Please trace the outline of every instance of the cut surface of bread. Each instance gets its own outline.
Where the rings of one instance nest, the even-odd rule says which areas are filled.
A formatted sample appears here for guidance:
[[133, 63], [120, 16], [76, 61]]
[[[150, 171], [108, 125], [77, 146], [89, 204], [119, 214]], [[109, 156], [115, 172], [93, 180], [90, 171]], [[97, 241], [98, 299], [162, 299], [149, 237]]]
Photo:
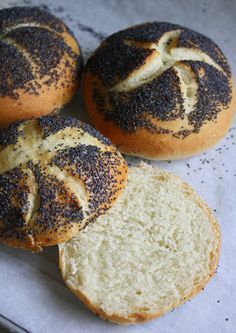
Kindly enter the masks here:
[[6, 129], [0, 131], [0, 241], [12, 246], [26, 248], [37, 252], [44, 246], [53, 245], [66, 241], [79, 232], [90, 219], [105, 212], [119, 196], [125, 187], [127, 175], [127, 166], [125, 161], [114, 145], [106, 138], [101, 135], [92, 127], [72, 117], [46, 116], [37, 119], [14, 124]]
[[98, 218], [96, 222], [89, 225], [76, 237], [65, 243], [59, 245], [60, 263], [60, 268], [66, 284], [91, 310], [103, 318], [114, 322], [126, 324], [140, 322], [158, 317], [199, 293], [214, 273], [218, 264], [221, 241], [219, 227], [211, 211], [195, 191], [176, 176], [160, 169], [149, 167], [144, 164], [129, 170], [127, 187], [118, 201], [105, 215]]

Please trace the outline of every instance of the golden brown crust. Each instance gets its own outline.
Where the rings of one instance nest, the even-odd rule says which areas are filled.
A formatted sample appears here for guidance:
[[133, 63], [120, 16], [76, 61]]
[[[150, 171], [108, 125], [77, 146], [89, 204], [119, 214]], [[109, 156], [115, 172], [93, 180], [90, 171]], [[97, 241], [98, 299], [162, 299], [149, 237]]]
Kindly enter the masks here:
[[127, 175], [127, 165], [122, 156], [111, 142], [90, 126], [70, 117], [46, 116], [37, 119], [12, 125], [8, 129], [0, 130], [0, 241], [14, 247], [19, 247], [39, 252], [43, 246], [55, 245], [68, 240], [78, 233], [87, 223], [110, 208], [121, 194], [125, 186]]
[[74, 37], [62, 21], [48, 13], [38, 8], [20, 8], [16, 7], [0, 11], [1, 22], [0, 31], [1, 35], [0, 46], [2, 54], [0, 76], [0, 127], [5, 127], [16, 121], [34, 118], [57, 111], [70, 101], [76, 92], [80, 83], [82, 67], [82, 57], [79, 45]]
[[[173, 41], [168, 46], [173, 53], [178, 51], [186, 54], [186, 59], [191, 58], [189, 51], [193, 52], [199, 61], [188, 60], [171, 62], [164, 72], [155, 76], [155, 67], [151, 68], [160, 55], [156, 48], [165, 34], [161, 23], [142, 24], [142, 35], [139, 30], [141, 26], [137, 26], [114, 34], [94, 53], [88, 62], [85, 72], [83, 86], [84, 101], [88, 112], [95, 127], [116, 144], [121, 152], [127, 154], [155, 160], [184, 158], [208, 149], [222, 139], [232, 124], [236, 107], [235, 89], [228, 64], [226, 59], [218, 47], [209, 39], [197, 33], [185, 28], [173, 25], [172, 31], [168, 38]], [[123, 66], [119, 69], [112, 60], [113, 52]], [[132, 62], [136, 54], [137, 58], [128, 71], [128, 63]], [[164, 26], [165, 32], [170, 33], [171, 25]], [[188, 89], [193, 91], [193, 97], [187, 97]], [[126, 43], [130, 47], [129, 52], [125, 53]], [[148, 80], [141, 78], [145, 74]], [[110, 65], [105, 67], [106, 60]], [[167, 55], [166, 62], [170, 61]], [[132, 77], [136, 78], [133, 82]]]
[[[234, 119], [236, 108], [236, 98], [235, 87], [233, 90], [233, 98], [229, 109], [218, 114], [217, 121], [213, 122], [209, 122], [204, 125], [199, 133], [193, 133], [189, 136], [181, 140], [168, 134], [155, 134], [151, 133], [144, 128], [139, 129], [134, 133], [126, 133], [120, 129], [117, 125], [112, 122], [108, 122], [105, 118], [104, 115], [97, 111], [95, 102], [92, 96], [92, 92], [89, 88], [90, 84], [86, 80], [92, 81], [90, 74], [86, 74], [84, 84], [84, 95], [87, 109], [89, 112], [92, 122], [101, 133], [110, 138], [112, 142], [116, 145], [121, 152], [128, 155], [139, 156], [146, 159], [155, 160], [180, 159], [194, 155], [210, 148], [216, 144], [225, 136], [232, 124]], [[175, 126], [179, 127], [178, 122]], [[155, 123], [159, 125], [160, 121]]]
[[[184, 298], [164, 309], [160, 312], [152, 314], [143, 312], [134, 313], [126, 317], [123, 317], [115, 313], [111, 314], [105, 312], [95, 304], [83, 293], [68, 282], [65, 275], [66, 274], [65, 267], [64, 251], [63, 247], [59, 247], [59, 267], [63, 278], [65, 283], [76, 296], [94, 313], [104, 319], [113, 322], [120, 324], [132, 324], [139, 323], [151, 320], [159, 317], [163, 315], [167, 312], [174, 309], [184, 303], [191, 299], [199, 293], [204, 289], [211, 278], [215, 275], [216, 271], [219, 261], [220, 257], [221, 243], [220, 228], [218, 224], [214, 215], [211, 210], [203, 200], [198, 195], [197, 198], [194, 191], [190, 185], [186, 183], [182, 183], [185, 190], [190, 196], [193, 196], [193, 199], [197, 201], [198, 205], [207, 212], [210, 223], [211, 222], [213, 230], [215, 235], [216, 241], [218, 245], [215, 253], [212, 254], [211, 259], [212, 257], [211, 269], [210, 274], [202, 281], [196, 285], [194, 287]], [[144, 168], [144, 169], [148, 168], [145, 163], [141, 163], [139, 167]], [[176, 175], [170, 174], [178, 179], [181, 178]]]

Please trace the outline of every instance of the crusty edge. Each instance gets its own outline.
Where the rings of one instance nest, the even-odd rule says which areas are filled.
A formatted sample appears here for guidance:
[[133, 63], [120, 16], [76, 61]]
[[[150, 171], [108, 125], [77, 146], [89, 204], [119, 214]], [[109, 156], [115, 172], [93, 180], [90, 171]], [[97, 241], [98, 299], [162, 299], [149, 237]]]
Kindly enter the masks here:
[[[216, 238], [218, 245], [213, 257], [212, 263], [212, 267], [209, 275], [200, 283], [194, 286], [190, 293], [183, 298], [185, 299], [180, 299], [180, 301], [173, 304], [159, 312], [150, 314], [142, 312], [138, 313], [134, 313], [126, 317], [123, 317], [115, 313], [109, 314], [104, 311], [95, 304], [86, 296], [82, 292], [78, 290], [66, 280], [65, 271], [65, 267], [64, 252], [63, 243], [59, 248], [59, 268], [65, 283], [67, 286], [80, 300], [83, 303], [94, 313], [103, 319], [120, 324], [132, 324], [139, 323], [151, 320], [162, 316], [169, 311], [174, 309], [187, 301], [191, 299], [203, 290], [211, 278], [215, 275], [218, 264], [220, 259], [221, 241], [220, 228], [218, 223], [211, 210], [204, 201], [192, 187], [187, 183], [182, 181], [182, 179], [178, 176], [158, 168], [160, 170], [165, 174], [178, 179], [181, 180], [182, 184], [184, 188], [193, 198], [197, 203], [203, 210], [207, 211], [208, 217], [212, 225]], [[142, 162], [137, 166], [149, 170], [153, 168]], [[136, 167], [133, 167], [128, 170], [134, 169]]]

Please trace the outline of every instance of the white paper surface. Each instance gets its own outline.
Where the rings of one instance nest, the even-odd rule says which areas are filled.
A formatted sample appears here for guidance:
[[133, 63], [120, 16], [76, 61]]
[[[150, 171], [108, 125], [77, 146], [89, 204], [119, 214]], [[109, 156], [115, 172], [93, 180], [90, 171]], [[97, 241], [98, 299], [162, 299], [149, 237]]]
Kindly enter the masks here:
[[[236, 333], [236, 139], [236, 129], [233, 127], [224, 140], [217, 146], [208, 152], [186, 160], [167, 162], [151, 162], [179, 175], [193, 186], [204, 198], [215, 212], [221, 226], [222, 238], [222, 248], [220, 264], [216, 275], [204, 291], [190, 302], [159, 319], [140, 325], [125, 327], [105, 322], [89, 312], [64, 285], [58, 269], [57, 247], [46, 248], [41, 254], [34, 254], [0, 245], [0, 322], [4, 317], [15, 322], [27, 331], [37, 333], [62, 332], [117, 333], [123, 332], [194, 333]], [[197, 30], [213, 38], [221, 47], [229, 59], [235, 76], [236, 76], [236, 25], [235, 21], [236, 11], [236, 1], [209, 1], [172, 1], [138, 0], [120, 1], [64, 0], [38, 1], [34, 0], [16, 1], [0, 0], [0, 8], [15, 5], [48, 5], [52, 12], [65, 20], [80, 42], [85, 58], [98, 46], [101, 37], [133, 24], [154, 20], [178, 23]], [[86, 120], [85, 114], [81, 109], [81, 102], [78, 95], [65, 111]], [[138, 163], [140, 159], [132, 159], [132, 163]]]

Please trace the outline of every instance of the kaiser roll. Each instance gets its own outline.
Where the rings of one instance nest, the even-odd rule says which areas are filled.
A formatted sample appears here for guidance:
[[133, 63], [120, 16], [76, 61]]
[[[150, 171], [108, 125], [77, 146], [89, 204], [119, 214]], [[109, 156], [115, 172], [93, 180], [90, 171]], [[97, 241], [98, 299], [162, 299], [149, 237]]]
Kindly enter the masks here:
[[84, 98], [87, 109], [96, 128], [111, 139], [123, 153], [151, 159], [177, 159], [192, 155], [213, 146], [225, 135], [232, 123], [235, 107], [234, 90], [231, 72], [226, 58], [218, 46], [210, 39], [197, 32], [178, 25], [161, 22], [153, 22], [132, 27], [114, 34], [106, 39], [91, 57], [86, 67], [84, 82]]
[[71, 117], [45, 116], [38, 119], [12, 124], [6, 129], [0, 130], [0, 241], [14, 247], [19, 247], [39, 251], [44, 246], [53, 245], [68, 240], [73, 236], [90, 221], [97, 216], [104, 213], [115, 201], [121, 193], [125, 185], [126, 179], [127, 165], [121, 155], [108, 139], [99, 134], [94, 128]]
[[79, 45], [72, 34], [63, 22], [46, 11], [36, 7], [15, 7], [0, 10], [0, 61], [1, 65], [0, 72], [0, 127], [4, 127], [17, 120], [28, 119], [51, 113], [58, 110], [65, 104], [69, 102], [77, 90], [80, 79], [82, 67], [82, 58]]

